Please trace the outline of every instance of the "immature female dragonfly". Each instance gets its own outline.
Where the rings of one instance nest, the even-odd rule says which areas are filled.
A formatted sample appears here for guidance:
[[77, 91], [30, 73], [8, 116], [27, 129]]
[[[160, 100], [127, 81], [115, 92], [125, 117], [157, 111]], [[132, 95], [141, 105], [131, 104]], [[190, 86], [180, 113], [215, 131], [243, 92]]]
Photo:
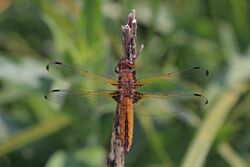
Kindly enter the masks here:
[[[187, 77], [187, 79], [191, 79], [192, 82], [198, 80], [204, 80], [209, 74], [207, 70], [200, 67], [192, 67], [179, 71], [157, 75], [151, 77], [147, 77], [137, 80], [136, 75], [134, 62], [127, 59], [121, 59], [115, 70], [118, 74], [118, 80], [114, 79], [111, 77], [106, 77], [95, 74], [88, 71], [81, 70], [70, 65], [59, 62], [51, 62], [46, 67], [47, 71], [55, 75], [77, 76], [87, 82], [91, 80], [98, 84], [101, 88], [97, 90], [86, 90], [86, 88], [82, 88], [77, 93], [69, 90], [57, 89], [50, 90], [45, 96], [45, 98], [52, 101], [59, 102], [64, 98], [75, 99], [79, 98], [86, 100], [86, 97], [95, 97], [100, 100], [100, 98], [104, 97], [104, 99], [109, 97], [114, 103], [117, 103], [116, 116], [117, 118], [115, 124], [117, 136], [119, 136], [124, 150], [126, 154], [130, 149], [132, 143], [133, 131], [134, 107], [138, 106], [142, 103], [151, 105], [150, 102], [156, 100], [160, 100], [164, 101], [172, 99], [182, 100], [195, 99], [201, 100], [204, 105], [208, 103], [207, 99], [201, 93], [194, 91], [193, 87], [183, 83], [185, 81], [178, 82], [181, 86], [175, 91], [169, 91], [173, 88], [165, 89], [166, 86], [160, 86], [172, 80], [176, 80], [179, 78]], [[112, 89], [103, 89], [109, 85]], [[160, 112], [162, 113], [166, 112], [167, 108]], [[155, 112], [159, 113], [159, 111], [152, 111], [151, 115]], [[145, 111], [140, 110], [139, 113], [143, 113]], [[158, 92], [156, 90], [160, 88]], [[115, 108], [112, 109], [114, 112]]]

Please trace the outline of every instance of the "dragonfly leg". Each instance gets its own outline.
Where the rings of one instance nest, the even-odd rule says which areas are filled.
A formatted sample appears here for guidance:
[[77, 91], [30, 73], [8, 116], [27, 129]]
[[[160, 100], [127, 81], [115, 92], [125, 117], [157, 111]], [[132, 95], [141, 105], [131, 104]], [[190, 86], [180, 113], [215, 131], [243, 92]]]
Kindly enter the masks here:
[[114, 93], [111, 93], [112, 98], [118, 103], [120, 102], [120, 96], [118, 91]]
[[140, 92], [135, 92], [134, 96], [133, 97], [133, 103], [137, 103], [142, 97], [142, 94], [138, 93]]
[[119, 62], [115, 67], [114, 72], [115, 72], [119, 74]]

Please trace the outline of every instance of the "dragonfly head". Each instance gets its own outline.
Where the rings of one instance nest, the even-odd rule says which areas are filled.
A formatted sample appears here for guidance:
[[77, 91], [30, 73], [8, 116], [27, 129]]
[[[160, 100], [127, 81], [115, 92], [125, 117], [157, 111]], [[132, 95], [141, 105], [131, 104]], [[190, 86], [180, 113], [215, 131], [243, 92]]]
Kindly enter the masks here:
[[121, 69], [128, 69], [133, 70], [135, 67], [134, 62], [127, 59], [124, 59], [120, 61], [116, 66], [114, 70], [116, 73], [119, 73]]

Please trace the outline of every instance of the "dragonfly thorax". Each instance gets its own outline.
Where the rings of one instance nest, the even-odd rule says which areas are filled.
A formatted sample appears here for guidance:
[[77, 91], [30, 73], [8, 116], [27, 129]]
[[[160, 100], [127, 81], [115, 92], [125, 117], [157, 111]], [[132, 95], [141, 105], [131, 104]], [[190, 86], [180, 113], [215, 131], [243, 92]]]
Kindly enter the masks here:
[[135, 85], [136, 81], [135, 79], [135, 75], [134, 71], [131, 70], [131, 69], [125, 68], [127, 69], [121, 69], [119, 74], [118, 83], [119, 83], [118, 88], [119, 91], [121, 96], [130, 97], [132, 97], [135, 91]]
[[138, 102], [139, 98], [140, 100], [140, 96], [139, 94], [136, 90], [136, 85], [137, 85], [136, 81], [135, 74], [134, 64], [132, 64], [128, 61], [124, 60], [122, 60], [117, 66], [119, 70], [118, 72], [119, 74], [118, 78], [118, 82], [117, 86], [118, 90], [112, 97], [119, 103], [120, 102], [125, 98], [130, 98], [133, 102], [134, 103]]

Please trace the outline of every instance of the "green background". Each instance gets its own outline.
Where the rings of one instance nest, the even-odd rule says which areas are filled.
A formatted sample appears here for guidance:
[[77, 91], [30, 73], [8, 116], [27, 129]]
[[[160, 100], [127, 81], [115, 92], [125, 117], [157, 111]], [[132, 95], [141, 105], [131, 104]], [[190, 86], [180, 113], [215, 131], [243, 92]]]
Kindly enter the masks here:
[[141, 42], [146, 46], [137, 62], [138, 71], [145, 73], [159, 73], [198, 65], [209, 69], [210, 76], [205, 85], [204, 94], [209, 98], [209, 104], [203, 109], [191, 105], [191, 112], [179, 115], [159, 117], [137, 117], [135, 121], [135, 134], [131, 151], [126, 158], [126, 166], [161, 167], [170, 166], [197, 167], [201, 166], [212, 167], [245, 167], [250, 165], [250, 103], [249, 88], [250, 66], [250, 1], [246, 0], [174, 0], [127, 1], [109, 0], [88, 0], [84, 1], [76, 0], [0, 0], [0, 167], [60, 167], [101, 166], [105, 165], [105, 159], [109, 150], [113, 118], [113, 114], [87, 115], [72, 109], [66, 105], [61, 106], [52, 104], [43, 98], [45, 92], [54, 87], [65, 86], [65, 83], [50, 75], [45, 69], [46, 64], [54, 60], [60, 60], [97, 73], [114, 75], [113, 70], [121, 55], [121, 26], [126, 23], [128, 13], [133, 9], [137, 10], [138, 33], [138, 46]]

